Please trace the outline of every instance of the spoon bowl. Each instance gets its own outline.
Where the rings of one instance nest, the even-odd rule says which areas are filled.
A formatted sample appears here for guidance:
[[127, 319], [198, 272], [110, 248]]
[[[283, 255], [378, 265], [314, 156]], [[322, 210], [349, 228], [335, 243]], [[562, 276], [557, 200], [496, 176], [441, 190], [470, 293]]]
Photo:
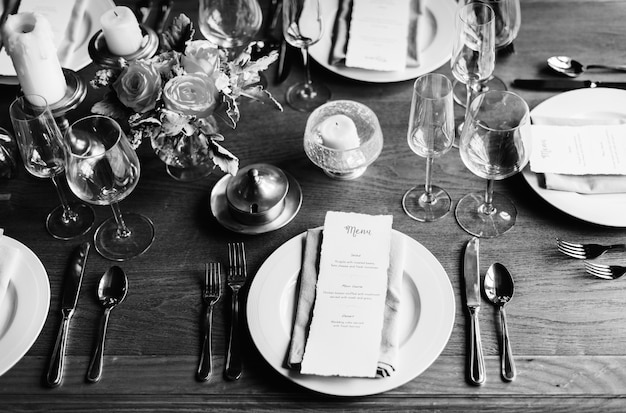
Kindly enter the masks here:
[[114, 308], [124, 300], [127, 294], [128, 288], [128, 281], [125, 273], [119, 266], [111, 266], [103, 275], [100, 280], [97, 291], [98, 299], [104, 310], [101, 320], [99, 337], [87, 373], [87, 381], [94, 383], [99, 381], [102, 375], [105, 338], [110, 312]]
[[584, 65], [580, 62], [568, 56], [553, 56], [547, 59], [547, 63], [549, 67], [556, 72], [572, 78], [580, 76], [586, 69], [604, 69], [616, 71], [626, 71], [626, 65], [612, 65], [596, 64]]
[[502, 378], [506, 381], [511, 381], [515, 379], [516, 374], [516, 370], [509, 338], [504, 306], [512, 299], [514, 292], [514, 284], [512, 276], [505, 266], [499, 263], [494, 263], [488, 269], [484, 279], [484, 293], [488, 300], [498, 307], [500, 315], [501, 331], [501, 372]]

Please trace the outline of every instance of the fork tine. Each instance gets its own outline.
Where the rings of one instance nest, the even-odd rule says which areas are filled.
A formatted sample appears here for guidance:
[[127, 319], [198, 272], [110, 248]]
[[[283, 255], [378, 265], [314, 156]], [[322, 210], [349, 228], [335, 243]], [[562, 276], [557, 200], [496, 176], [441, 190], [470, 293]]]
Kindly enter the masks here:
[[560, 245], [557, 247], [560, 252], [571, 257], [579, 259], [583, 259], [587, 257], [584, 251], [578, 250], [574, 250], [568, 249]]
[[218, 295], [218, 297], [221, 293], [221, 289], [220, 264], [218, 263], [212, 263], [211, 266], [211, 280], [212, 294], [214, 295]]
[[239, 243], [239, 250], [238, 248], [239, 255], [240, 275], [247, 278], [247, 269], [245, 252], [245, 248], [243, 243]]
[[579, 243], [574, 243], [570, 242], [557, 238], [557, 244], [560, 245], [561, 245], [574, 248], [583, 248], [583, 245]]
[[607, 265], [601, 264], [585, 261], [585, 266], [586, 272], [594, 276], [604, 279], [615, 279], [620, 277], [623, 273], [617, 275], [612, 267]]
[[209, 264], [207, 263], [205, 263], [205, 276], [203, 290], [206, 295], [206, 293], [209, 287], [210, 283]]

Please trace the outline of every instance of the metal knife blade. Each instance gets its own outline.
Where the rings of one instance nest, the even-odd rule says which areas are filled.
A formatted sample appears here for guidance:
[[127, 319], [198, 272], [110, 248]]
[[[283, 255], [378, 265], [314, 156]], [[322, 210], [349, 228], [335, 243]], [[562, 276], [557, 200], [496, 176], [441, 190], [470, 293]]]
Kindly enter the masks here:
[[588, 88], [604, 87], [611, 88], [626, 89], [626, 82], [609, 82], [585, 80], [557, 79], [515, 79], [513, 82], [513, 86], [524, 89], [545, 90], [570, 90]]
[[84, 272], [86, 262], [90, 246], [90, 242], [84, 242], [77, 247], [70, 259], [69, 266], [65, 275], [61, 303], [61, 310], [63, 318], [57, 337], [49, 365], [46, 378], [48, 386], [55, 387], [61, 384], [64, 364], [64, 357], [67, 340], [70, 321], [76, 307]]
[[479, 246], [479, 238], [474, 237], [467, 243], [464, 255], [464, 265], [463, 270], [464, 276], [466, 304], [471, 317], [469, 342], [470, 346], [469, 359], [469, 378], [472, 383], [479, 385], [483, 384], [485, 380], [485, 370], [478, 318], [478, 314], [480, 306]]
[[283, 82], [288, 77], [291, 65], [290, 56], [290, 50], [288, 45], [285, 39], [283, 38], [280, 43], [279, 54], [277, 65], [277, 73], [276, 77], [275, 84], [279, 84]]

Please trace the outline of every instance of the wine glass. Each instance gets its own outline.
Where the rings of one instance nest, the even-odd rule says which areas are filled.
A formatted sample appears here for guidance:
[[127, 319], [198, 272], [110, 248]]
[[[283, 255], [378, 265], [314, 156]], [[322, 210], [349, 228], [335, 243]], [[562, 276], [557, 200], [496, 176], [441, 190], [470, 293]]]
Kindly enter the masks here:
[[329, 100], [331, 92], [325, 85], [312, 82], [310, 73], [308, 48], [319, 41], [323, 33], [323, 25], [319, 0], [283, 0], [283, 32], [285, 40], [291, 45], [300, 49], [302, 53], [305, 70], [305, 82], [291, 85], [286, 93], [286, 102], [294, 109], [305, 112], [311, 111]]
[[94, 115], [79, 119], [69, 127], [66, 136], [66, 175], [70, 188], [82, 200], [97, 205], [111, 205], [114, 216], [104, 221], [97, 229], [94, 235], [94, 244], [98, 252], [107, 259], [121, 261], [140, 255], [150, 247], [154, 238], [154, 228], [150, 219], [138, 214], [127, 213], [122, 216], [118, 203], [130, 194], [137, 184], [140, 174], [140, 163], [126, 136], [116, 121], [106, 116]]
[[46, 220], [46, 228], [51, 235], [58, 239], [68, 240], [84, 234], [90, 230], [94, 222], [94, 212], [90, 206], [74, 201], [68, 202], [60, 177], [64, 170], [64, 153], [61, 133], [52, 115], [45, 98], [38, 95], [25, 95], [17, 98], [10, 106], [9, 112], [18, 145], [26, 170], [32, 175], [42, 178], [51, 178], [62, 204], [48, 214]]
[[530, 120], [528, 104], [519, 96], [509, 91], [487, 91], [477, 96], [470, 105], [460, 141], [460, 153], [462, 160], [468, 169], [478, 176], [487, 179], [487, 187], [485, 193], [471, 193], [465, 196], [458, 202], [455, 212], [457, 220], [463, 229], [473, 235], [487, 238], [496, 237], [504, 233], [514, 226], [517, 214], [515, 206], [506, 196], [493, 192], [493, 180], [502, 180], [522, 170], [528, 161], [530, 150]]
[[[496, 53], [501, 52], [508, 52], [519, 32], [521, 24], [521, 12], [519, 0], [479, 0], [491, 6], [494, 11], [495, 23], [495, 43]], [[477, 84], [477, 93], [489, 90], [507, 90], [506, 84], [499, 78], [493, 75]], [[465, 85], [457, 80], [454, 84], [454, 97], [456, 102], [465, 108], [467, 98]]]
[[199, 0], [199, 28], [204, 37], [226, 51], [229, 60], [235, 60], [255, 37], [262, 24], [262, 9], [256, 0]]
[[[492, 75], [495, 64], [495, 16], [492, 8], [487, 4], [480, 2], [471, 2], [458, 8], [456, 19], [456, 35], [453, 44], [451, 63], [452, 73], [456, 80], [464, 84], [466, 88], [466, 117], [469, 104], [477, 91], [479, 83]], [[458, 146], [458, 142], [454, 142], [453, 146]]]
[[423, 187], [413, 187], [405, 193], [402, 199], [403, 210], [412, 218], [422, 222], [434, 221], [444, 216], [449, 212], [451, 205], [451, 198], [445, 190], [431, 184], [433, 162], [435, 157], [439, 157], [448, 152], [454, 139], [454, 122], [452, 84], [446, 76], [433, 73], [419, 77], [414, 84], [407, 138], [409, 147], [419, 156], [426, 158], [426, 181]]

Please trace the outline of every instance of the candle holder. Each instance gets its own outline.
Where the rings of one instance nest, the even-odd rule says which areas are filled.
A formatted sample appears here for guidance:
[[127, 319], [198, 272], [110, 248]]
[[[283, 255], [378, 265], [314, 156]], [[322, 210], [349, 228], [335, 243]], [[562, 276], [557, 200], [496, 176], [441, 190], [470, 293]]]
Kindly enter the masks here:
[[63, 136], [69, 127], [69, 122], [65, 116], [66, 113], [76, 108], [85, 98], [87, 94], [87, 86], [85, 81], [74, 71], [63, 67], [63, 73], [66, 81], [67, 87], [65, 95], [61, 100], [50, 105], [51, 112]]
[[106, 68], [119, 68], [123, 66], [125, 61], [132, 61], [145, 58], [149, 58], [155, 55], [159, 45], [159, 38], [156, 32], [147, 26], [139, 25], [143, 36], [143, 40], [139, 50], [131, 54], [122, 56], [113, 54], [109, 49], [106, 43], [105, 37], [102, 30], [96, 32], [90, 40], [88, 47], [89, 54], [92, 60], [97, 65]]

